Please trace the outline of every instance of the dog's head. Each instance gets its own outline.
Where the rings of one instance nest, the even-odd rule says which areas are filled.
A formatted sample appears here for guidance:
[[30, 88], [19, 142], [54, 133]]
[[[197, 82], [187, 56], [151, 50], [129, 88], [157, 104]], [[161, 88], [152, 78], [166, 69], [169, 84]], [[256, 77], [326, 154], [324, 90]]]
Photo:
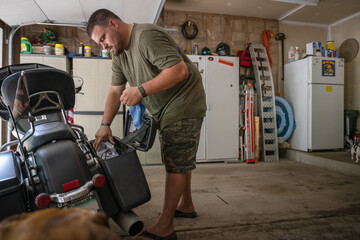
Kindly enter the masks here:
[[46, 240], [50, 239], [55, 240], [65, 239], [70, 240], [119, 240], [120, 238], [117, 234], [110, 230], [108, 223], [108, 220], [105, 214], [97, 212], [93, 210], [88, 210], [79, 208], [65, 209], [56, 209], [51, 208], [23, 214], [12, 216], [4, 220], [0, 224], [0, 240], [31, 240], [35, 239], [40, 240]]

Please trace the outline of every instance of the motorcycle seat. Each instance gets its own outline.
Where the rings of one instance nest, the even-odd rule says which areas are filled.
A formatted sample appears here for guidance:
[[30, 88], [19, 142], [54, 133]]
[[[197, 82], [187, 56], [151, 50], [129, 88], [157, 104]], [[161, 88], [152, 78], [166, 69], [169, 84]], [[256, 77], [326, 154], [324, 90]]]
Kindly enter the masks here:
[[32, 151], [43, 145], [53, 141], [64, 140], [70, 140], [74, 141], [78, 138], [77, 137], [75, 133], [71, 127], [67, 124], [63, 122], [59, 121], [55, 121], [51, 122], [47, 122], [40, 124], [35, 127], [35, 131], [33, 135], [27, 140], [24, 142], [24, 146], [28, 151]]

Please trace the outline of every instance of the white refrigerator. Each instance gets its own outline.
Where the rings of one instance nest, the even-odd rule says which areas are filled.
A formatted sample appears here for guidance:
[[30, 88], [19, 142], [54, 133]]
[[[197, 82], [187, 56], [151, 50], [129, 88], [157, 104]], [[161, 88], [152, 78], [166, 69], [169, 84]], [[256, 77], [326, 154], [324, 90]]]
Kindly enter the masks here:
[[311, 56], [285, 65], [284, 92], [286, 101], [288, 100], [293, 109], [296, 123], [296, 127], [289, 141], [291, 149], [305, 151], [339, 149], [343, 149], [344, 139], [344, 59], [338, 58], [331, 58]]
[[238, 160], [239, 156], [239, 58], [235, 57], [207, 56], [197, 55], [188, 55], [189, 59], [197, 66], [201, 74], [206, 94], [207, 110], [202, 126], [199, 145], [197, 155], [197, 162], [203, 162], [223, 161], [232, 160]]

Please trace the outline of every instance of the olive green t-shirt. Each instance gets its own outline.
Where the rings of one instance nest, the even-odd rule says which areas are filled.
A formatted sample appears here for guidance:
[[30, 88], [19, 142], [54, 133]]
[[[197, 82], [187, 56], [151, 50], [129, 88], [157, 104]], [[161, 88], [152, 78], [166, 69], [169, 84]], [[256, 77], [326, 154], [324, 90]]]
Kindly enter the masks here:
[[183, 119], [192, 118], [201, 118], [205, 116], [206, 106], [205, 93], [201, 76], [197, 68], [181, 50], [180, 48], [164, 30], [158, 26], [150, 24], [135, 24], [132, 31], [127, 49], [118, 56], [114, 56], [112, 62], [112, 85], [117, 86], [125, 84], [128, 82], [131, 87], [138, 86], [154, 78], [163, 70], [171, 67], [183, 60], [188, 68], [188, 77], [173, 87], [158, 93], [143, 98], [142, 101], [153, 116], [159, 123], [160, 130], [170, 124]]

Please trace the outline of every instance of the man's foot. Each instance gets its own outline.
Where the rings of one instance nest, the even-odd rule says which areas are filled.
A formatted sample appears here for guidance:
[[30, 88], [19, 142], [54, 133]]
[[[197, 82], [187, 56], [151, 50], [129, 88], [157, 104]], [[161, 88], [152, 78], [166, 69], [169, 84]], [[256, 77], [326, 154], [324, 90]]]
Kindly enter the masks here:
[[178, 218], [182, 217], [183, 218], [196, 218], [197, 216], [197, 212], [195, 211], [188, 213], [183, 212], [179, 210], [176, 210], [174, 216], [174, 217]]
[[160, 236], [150, 233], [146, 230], [144, 230], [144, 231], [134, 238], [135, 239], [147, 239], [164, 240], [177, 240], [177, 236], [175, 232], [169, 235], [164, 237]]

